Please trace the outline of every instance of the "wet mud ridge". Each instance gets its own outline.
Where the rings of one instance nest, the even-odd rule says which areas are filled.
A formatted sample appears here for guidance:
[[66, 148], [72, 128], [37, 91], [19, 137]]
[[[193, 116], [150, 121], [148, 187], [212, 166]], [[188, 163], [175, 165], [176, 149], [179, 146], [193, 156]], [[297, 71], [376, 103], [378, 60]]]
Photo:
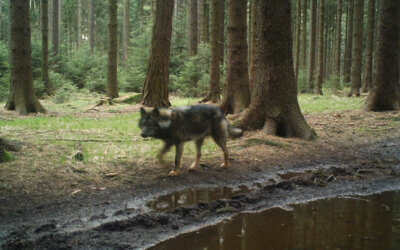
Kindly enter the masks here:
[[152, 194], [123, 202], [118, 206], [105, 206], [91, 211], [84, 216], [72, 217], [51, 217], [19, 223], [12, 225], [0, 225], [0, 243], [1, 249], [145, 249], [149, 248], [158, 249], [179, 249], [163, 242], [208, 227], [231, 219], [245, 213], [260, 211], [273, 208], [278, 208], [284, 210], [292, 210], [295, 205], [317, 200], [335, 197], [351, 197], [368, 195], [385, 191], [400, 190], [400, 154], [398, 142], [387, 142], [364, 149], [371, 159], [367, 163], [318, 165], [287, 170], [265, 173], [256, 179], [235, 185], [204, 185], [166, 192], [161, 195]]

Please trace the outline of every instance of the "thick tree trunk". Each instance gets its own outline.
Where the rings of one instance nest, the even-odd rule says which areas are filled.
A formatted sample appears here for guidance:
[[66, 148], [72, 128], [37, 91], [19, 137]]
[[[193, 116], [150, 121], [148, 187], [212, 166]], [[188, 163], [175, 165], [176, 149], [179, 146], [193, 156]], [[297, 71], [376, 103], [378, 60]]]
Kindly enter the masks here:
[[257, 43], [256, 42], [258, 39], [258, 34], [255, 32], [257, 28], [256, 27], [258, 21], [256, 8], [256, 1], [254, 0], [250, 0], [250, 6], [251, 12], [250, 10], [251, 16], [249, 26], [251, 31], [250, 38], [249, 61], [249, 85], [250, 93], [252, 94], [254, 87], [254, 77], [257, 65], [256, 58], [255, 56]]
[[307, 68], [306, 67], [307, 61], [307, 44], [308, 46], [307, 39], [307, 4], [308, 0], [303, 0], [303, 7], [302, 26], [302, 62], [301, 64], [303, 69]]
[[374, 42], [375, 19], [375, 0], [369, 0], [368, 9], [368, 25], [367, 30], [366, 55], [366, 60], [364, 74], [364, 78], [362, 92], [368, 92], [372, 85], [373, 58]]
[[155, 23], [153, 27], [153, 37], [148, 68], [143, 90], [143, 104], [147, 106], [160, 107], [168, 107], [170, 104], [168, 97], [169, 70], [171, 37], [172, 29], [172, 23], [174, 0], [157, 0]]
[[77, 0], [77, 29], [76, 33], [77, 35], [76, 39], [77, 47], [78, 48], [80, 47], [81, 37], [81, 16], [82, 8], [82, 4], [81, 0]]
[[45, 86], [46, 92], [50, 96], [53, 92], [53, 87], [50, 81], [49, 80], [49, 74], [48, 53], [48, 46], [49, 40], [48, 36], [49, 32], [48, 25], [49, 24], [48, 19], [48, 0], [42, 0], [41, 5], [41, 14], [42, 36], [42, 80]]
[[201, 33], [200, 38], [201, 42], [205, 43], [209, 43], [210, 42], [209, 27], [209, 23], [210, 13], [209, 15], [210, 9], [209, 4], [209, 0], [203, 0], [202, 5], [203, 3], [200, 19], [202, 30], [201, 28]]
[[118, 98], [118, 92], [117, 69], [118, 43], [117, 39], [118, 35], [117, 25], [118, 27], [117, 18], [117, 0], [109, 0], [109, 22], [108, 26], [109, 34], [108, 60], [107, 89], [107, 96], [110, 98]]
[[240, 112], [248, 106], [250, 102], [249, 79], [248, 70], [247, 53], [248, 55], [247, 44], [247, 0], [228, 0], [229, 12], [228, 37], [228, 57], [226, 85], [226, 95], [221, 106], [225, 113], [236, 113]]
[[95, 0], [88, 0], [90, 1], [89, 6], [89, 42], [91, 54], [95, 53], [94, 52], [95, 44]]
[[346, 42], [344, 58], [344, 67], [343, 72], [344, 82], [349, 83], [351, 80], [351, 68], [353, 53], [352, 54], [353, 48], [353, 35], [354, 5], [354, 0], [348, 0], [348, 8], [347, 17]]
[[354, 22], [353, 33], [353, 42], [354, 40], [353, 49], [353, 54], [351, 70], [351, 89], [348, 95], [350, 97], [353, 95], [360, 96], [361, 80], [362, 59], [363, 39], [363, 26], [364, 4], [364, 0], [355, 0]]
[[56, 56], [57, 56], [59, 52], [59, 0], [53, 0], [53, 3], [52, 8], [53, 6], [52, 12], [53, 10], [52, 17], [52, 43], [53, 49], [52, 47], [53, 55]]
[[208, 95], [200, 102], [205, 102], [210, 101], [216, 104], [220, 99], [221, 92], [220, 83], [220, 66], [223, 61], [223, 46], [224, 12], [224, 0], [211, 0], [211, 51], [212, 57], [211, 55], [210, 84], [210, 89]]
[[295, 55], [296, 59], [295, 66], [295, 76], [296, 82], [298, 82], [298, 78], [300, 61], [300, 40], [301, 22], [301, 0], [297, 0], [297, 12], [296, 21], [297, 19], [296, 26], [296, 46]]
[[316, 134], [307, 124], [300, 110], [297, 98], [297, 86], [294, 75], [292, 50], [291, 13], [289, 1], [273, 0], [268, 1], [260, 0], [256, 0], [256, 9], [259, 22], [255, 31], [261, 36], [258, 42], [256, 56], [260, 65], [257, 69], [255, 77], [255, 87], [250, 106], [244, 113], [242, 119], [237, 124], [244, 129], [258, 129], [264, 127], [265, 131], [269, 134], [287, 137], [298, 137], [306, 139], [311, 139], [315, 138]]
[[11, 86], [8, 101], [5, 108], [9, 110], [16, 110], [19, 114], [24, 115], [30, 113], [45, 112], [45, 110], [37, 99], [34, 93], [32, 72], [31, 43], [30, 15], [29, 12], [29, 2], [24, 0], [10, 0], [11, 40]]
[[130, 36], [130, 0], [124, 0], [124, 10], [123, 14], [124, 18], [123, 25], [123, 42], [122, 44], [123, 56], [122, 58], [125, 63], [128, 59], [129, 40]]
[[325, 0], [320, 0], [319, 3], [319, 30], [318, 55], [319, 59], [318, 60], [319, 67], [318, 68], [318, 74], [316, 86], [315, 91], [315, 93], [321, 95], [323, 94], [322, 90], [322, 86], [324, 78], [325, 59], [324, 55], [325, 49], [325, 44], [324, 40], [325, 36], [324, 32], [325, 26]]
[[377, 69], [376, 76], [376, 82], [368, 96], [366, 109], [370, 111], [376, 111], [395, 110], [400, 109], [400, 105], [399, 66], [398, 67], [399, 61], [399, 24], [398, 19], [400, 4], [399, 0], [381, 0], [381, 7], [378, 39], [376, 65]]
[[336, 23], [336, 36], [335, 55], [334, 53], [335, 59], [334, 63], [335, 75], [334, 84], [333, 86], [336, 91], [340, 86], [340, 80], [341, 72], [340, 74], [341, 64], [341, 55], [342, 35], [342, 0], [338, 0], [337, 2]]
[[193, 56], [197, 54], [198, 44], [198, 0], [190, 0], [190, 19], [189, 46], [189, 56]]
[[311, 92], [314, 88], [314, 75], [316, 47], [316, 26], [317, 20], [316, 16], [317, 8], [317, 0], [311, 0], [312, 4], [311, 21], [311, 41], [309, 65], [308, 80], [308, 87], [307, 92]]

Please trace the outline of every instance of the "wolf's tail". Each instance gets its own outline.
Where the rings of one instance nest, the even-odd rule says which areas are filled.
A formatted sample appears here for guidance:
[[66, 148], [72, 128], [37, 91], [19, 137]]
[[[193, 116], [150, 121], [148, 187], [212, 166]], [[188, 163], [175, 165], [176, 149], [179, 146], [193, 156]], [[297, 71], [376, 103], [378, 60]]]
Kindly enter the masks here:
[[238, 138], [242, 136], [243, 134], [243, 130], [239, 128], [237, 128], [229, 124], [228, 125], [228, 130], [229, 136], [233, 137], [234, 138]]

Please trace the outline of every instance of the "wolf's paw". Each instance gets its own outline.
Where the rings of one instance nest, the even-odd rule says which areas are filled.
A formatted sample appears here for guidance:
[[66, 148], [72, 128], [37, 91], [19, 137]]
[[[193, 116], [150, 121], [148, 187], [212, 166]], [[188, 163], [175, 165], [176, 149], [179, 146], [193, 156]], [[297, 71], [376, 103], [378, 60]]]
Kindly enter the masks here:
[[179, 176], [180, 175], [179, 171], [175, 170], [171, 170], [168, 175], [169, 176]]
[[189, 168], [189, 171], [193, 171], [199, 168], [199, 164], [195, 162], [193, 162]]
[[220, 166], [220, 168], [225, 169], [229, 167], [229, 164], [224, 162], [224, 164], [223, 162]]

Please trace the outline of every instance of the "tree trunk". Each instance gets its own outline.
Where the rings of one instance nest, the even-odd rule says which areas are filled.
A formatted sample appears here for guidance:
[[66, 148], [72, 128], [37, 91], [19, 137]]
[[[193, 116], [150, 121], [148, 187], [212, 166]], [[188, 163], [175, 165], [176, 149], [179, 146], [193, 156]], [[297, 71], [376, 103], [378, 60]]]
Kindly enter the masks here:
[[209, 0], [202, 0], [202, 5], [200, 15], [201, 30], [200, 35], [200, 41], [204, 43], [209, 43], [210, 39], [209, 38]]
[[89, 6], [89, 42], [91, 54], [95, 53], [94, 52], [95, 44], [95, 0], [88, 0], [90, 1]]
[[366, 61], [365, 65], [364, 76], [363, 87], [362, 92], [368, 92], [372, 85], [373, 58], [374, 42], [375, 19], [375, 0], [369, 0], [368, 9], [368, 24], [367, 31], [366, 54]]
[[109, 31], [109, 40], [108, 55], [108, 59], [107, 90], [107, 96], [110, 98], [117, 98], [118, 96], [117, 66], [118, 46], [118, 38], [117, 40], [118, 34], [117, 11], [118, 6], [117, 5], [117, 0], [109, 0], [109, 23], [108, 27]]
[[49, 80], [49, 74], [48, 53], [48, 45], [49, 41], [48, 36], [49, 32], [48, 25], [49, 25], [48, 18], [48, 0], [42, 0], [41, 5], [41, 11], [42, 39], [42, 80], [45, 86], [46, 92], [49, 95], [53, 94], [53, 87], [50, 81]]
[[258, 65], [256, 59], [257, 59], [255, 56], [258, 37], [259, 34], [256, 33], [257, 27], [258, 17], [256, 16], [258, 12], [256, 10], [257, 6], [256, 5], [256, 1], [254, 0], [250, 0], [251, 16], [251, 23], [249, 24], [251, 32], [250, 36], [250, 40], [249, 61], [249, 87], [251, 95], [253, 93], [254, 85], [254, 77], [257, 66]]
[[52, 47], [53, 55], [56, 56], [58, 55], [59, 51], [59, 0], [53, 0], [52, 11], [53, 11], [52, 16]]
[[81, 0], [77, 0], [77, 32], [77, 38], [76, 36], [77, 48], [81, 47], [80, 46], [81, 38], [81, 18], [82, 4]]
[[376, 111], [395, 110], [400, 109], [400, 87], [398, 83], [399, 79], [398, 63], [399, 63], [399, 28], [399, 14], [400, 2], [397, 0], [381, 0], [381, 4], [379, 28], [377, 51], [376, 66], [376, 82], [373, 87], [368, 96], [366, 109], [370, 111]]
[[160, 107], [168, 107], [170, 104], [168, 97], [169, 70], [171, 37], [172, 29], [172, 23], [174, 0], [157, 0], [155, 23], [153, 27], [153, 34], [151, 50], [148, 68], [143, 90], [143, 104], [147, 106]]
[[354, 42], [353, 47], [353, 55], [351, 69], [351, 90], [348, 95], [350, 97], [353, 95], [360, 96], [361, 80], [362, 59], [363, 33], [363, 24], [364, 4], [364, 0], [355, 0], [354, 22], [353, 33], [353, 38]]
[[301, 21], [301, 0], [297, 0], [297, 5], [296, 30], [296, 50], [295, 54], [296, 58], [295, 69], [295, 77], [297, 83], [298, 81], [299, 68], [300, 60], [300, 39]]
[[324, 77], [325, 59], [324, 55], [325, 49], [325, 44], [324, 40], [325, 36], [324, 32], [325, 24], [324, 20], [325, 16], [325, 0], [319, 0], [319, 34], [318, 39], [319, 37], [318, 46], [318, 65], [319, 63], [317, 81], [315, 91], [316, 94], [323, 95], [322, 88]]
[[123, 28], [123, 41], [122, 45], [123, 49], [123, 56], [122, 58], [125, 63], [128, 59], [129, 40], [130, 36], [130, 0], [124, 0], [124, 10], [123, 17], [124, 15]]
[[8, 110], [16, 110], [19, 114], [24, 115], [30, 113], [45, 112], [45, 110], [39, 102], [34, 93], [33, 80], [32, 74], [31, 41], [30, 16], [29, 7], [29, 2], [24, 0], [10, 0], [11, 39], [11, 54], [10, 58], [11, 62], [11, 86], [8, 101], [5, 108]]
[[210, 91], [206, 97], [200, 102], [205, 102], [210, 101], [216, 104], [220, 99], [221, 92], [220, 85], [220, 66], [223, 59], [223, 40], [220, 38], [223, 37], [223, 31], [224, 27], [223, 23], [224, 9], [224, 0], [211, 0], [211, 54], [210, 87]]
[[306, 139], [313, 139], [316, 135], [306, 122], [300, 110], [297, 98], [297, 86], [294, 75], [292, 50], [291, 13], [289, 1], [273, 0], [268, 1], [260, 0], [256, 0], [256, 7], [257, 15], [259, 20], [256, 31], [260, 36], [258, 43], [256, 56], [260, 65], [257, 69], [255, 77], [255, 87], [250, 106], [244, 113], [238, 125], [245, 129], [258, 129], [264, 127], [266, 133], [286, 137], [298, 137]]
[[341, 64], [341, 54], [342, 34], [342, 0], [338, 0], [337, 2], [336, 23], [336, 42], [335, 48], [336, 50], [334, 55], [335, 57], [335, 64], [334, 68], [335, 70], [335, 74], [334, 85], [333, 86], [335, 90], [339, 89], [340, 85], [340, 78], [341, 72], [340, 74]]
[[249, 78], [247, 56], [248, 52], [247, 47], [247, 0], [228, 0], [229, 15], [228, 34], [228, 57], [226, 85], [226, 96], [225, 96], [221, 106], [225, 113], [238, 113], [245, 109], [250, 104]]
[[197, 55], [198, 43], [198, 0], [190, 0], [190, 23], [189, 42], [189, 55], [192, 56]]
[[311, 44], [310, 51], [309, 68], [308, 81], [309, 81], [308, 85], [308, 89], [307, 92], [311, 92], [314, 88], [314, 70], [315, 66], [316, 40], [316, 24], [317, 20], [316, 16], [317, 8], [317, 0], [311, 0], [312, 4], [311, 23]]
[[351, 80], [351, 70], [352, 60], [353, 52], [352, 54], [353, 46], [353, 35], [354, 5], [354, 0], [348, 0], [348, 8], [347, 17], [346, 42], [344, 58], [344, 64], [343, 75], [344, 79], [343, 79], [345, 83], [349, 83]]
[[303, 0], [304, 4], [303, 4], [302, 29], [302, 62], [301, 64], [303, 69], [307, 68], [306, 67], [307, 61], [307, 4], [308, 0]]

